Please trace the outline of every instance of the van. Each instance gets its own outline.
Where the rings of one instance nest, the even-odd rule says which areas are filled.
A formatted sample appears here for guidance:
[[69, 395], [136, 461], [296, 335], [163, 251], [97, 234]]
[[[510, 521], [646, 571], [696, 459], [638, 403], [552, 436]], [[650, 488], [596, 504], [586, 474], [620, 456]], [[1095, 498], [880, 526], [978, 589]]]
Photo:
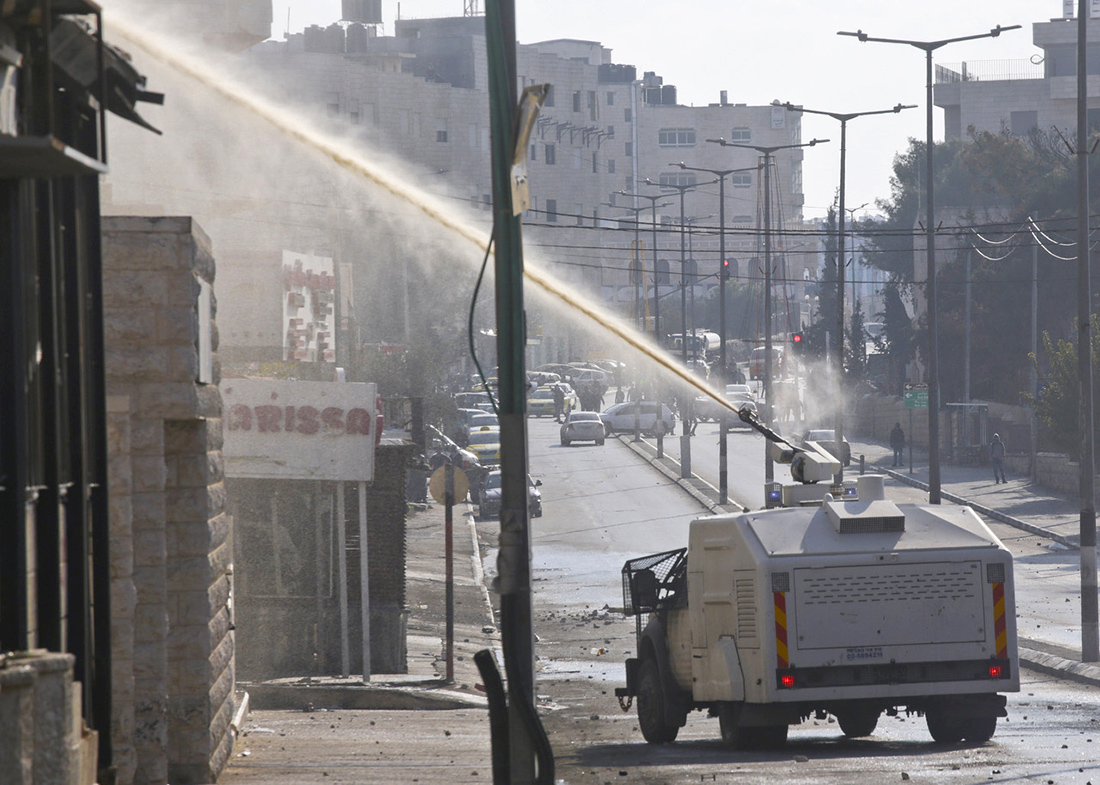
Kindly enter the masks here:
[[[764, 375], [766, 354], [766, 347], [757, 347], [751, 352], [749, 363], [749, 374], [751, 379], [762, 379]], [[784, 349], [779, 346], [772, 346], [772, 368], [773, 378], [778, 378], [784, 375]]]

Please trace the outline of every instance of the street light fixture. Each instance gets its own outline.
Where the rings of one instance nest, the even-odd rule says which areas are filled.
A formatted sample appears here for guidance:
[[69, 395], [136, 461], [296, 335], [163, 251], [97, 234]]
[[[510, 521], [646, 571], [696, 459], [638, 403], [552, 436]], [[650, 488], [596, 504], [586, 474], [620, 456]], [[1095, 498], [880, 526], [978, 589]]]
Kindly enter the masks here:
[[[681, 170], [706, 172], [716, 177], [719, 183], [720, 220], [719, 251], [719, 301], [720, 371], [719, 388], [725, 398], [725, 385], [727, 381], [727, 369], [725, 288], [727, 263], [725, 248], [725, 198], [724, 194], [725, 178], [732, 173], [758, 170], [758, 166], [729, 169], [713, 169], [689, 166], [682, 162], [673, 165], [678, 166]], [[728, 465], [727, 450], [728, 412], [723, 406], [720, 423], [719, 460], [719, 505], [728, 504]]]
[[[845, 321], [844, 316], [844, 279], [845, 257], [844, 247], [846, 210], [845, 205], [846, 177], [846, 127], [848, 121], [859, 117], [891, 113], [898, 114], [904, 109], [915, 108], [915, 105], [903, 105], [899, 103], [891, 109], [846, 113], [839, 113], [798, 107], [788, 102], [782, 105], [788, 112], [801, 112], [829, 116], [841, 123], [838, 231], [837, 273], [837, 343], [836, 382], [839, 387], [843, 380], [844, 364], [843, 350]], [[843, 435], [844, 429], [843, 402], [837, 404], [835, 412], [835, 428], [834, 443], [841, 446], [844, 442]], [[842, 484], [844, 471], [842, 460], [834, 479], [834, 484]], [[853, 309], [855, 304], [853, 294]]]
[[872, 37], [860, 30], [853, 32], [838, 31], [838, 35], [857, 37], [860, 42], [876, 42], [907, 45], [924, 51], [926, 62], [926, 186], [927, 190], [925, 231], [926, 235], [928, 318], [929, 326], [929, 349], [928, 388], [929, 398], [928, 419], [929, 441], [929, 503], [938, 505], [941, 500], [941, 484], [939, 454], [939, 409], [937, 298], [935, 260], [933, 154], [933, 52], [945, 45], [964, 41], [998, 37], [1001, 32], [1018, 29], [1020, 25], [1004, 27], [999, 25], [985, 33], [932, 41], [922, 41]]
[[[808, 142], [771, 146], [763, 146], [729, 142], [722, 138], [705, 140], [711, 143], [716, 143], [723, 147], [733, 147], [754, 150], [764, 156], [765, 180], [765, 207], [764, 220], [765, 258], [765, 348], [764, 384], [765, 400], [764, 406], [765, 422], [770, 425], [772, 421], [772, 406], [773, 402], [772, 389], [772, 309], [770, 204], [771, 206], [770, 183], [770, 175], [771, 159], [774, 153], [780, 150], [815, 146], [830, 141], [826, 139], [813, 139]], [[770, 484], [774, 478], [773, 462], [769, 451], [765, 450], [765, 481]]]
[[641, 305], [640, 287], [645, 274], [641, 256], [639, 213], [649, 208], [642, 206], [635, 206], [617, 205], [610, 203], [602, 203], [608, 207], [625, 210], [632, 212], [634, 217], [634, 238], [631, 259], [631, 276], [634, 287], [634, 305], [640, 331], [645, 332], [644, 312]]

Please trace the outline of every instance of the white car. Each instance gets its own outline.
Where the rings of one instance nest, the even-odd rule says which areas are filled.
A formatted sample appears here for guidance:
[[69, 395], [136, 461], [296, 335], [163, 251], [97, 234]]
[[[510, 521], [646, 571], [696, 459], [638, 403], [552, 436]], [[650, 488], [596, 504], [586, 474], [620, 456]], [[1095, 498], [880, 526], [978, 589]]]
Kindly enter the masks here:
[[575, 441], [594, 441], [596, 445], [604, 445], [606, 436], [606, 428], [598, 413], [589, 411], [574, 411], [569, 414], [560, 430], [560, 440], [562, 446], [568, 446]]
[[[606, 427], [608, 435], [614, 432], [633, 432], [635, 425], [635, 410], [637, 406], [639, 426], [640, 430], [647, 434], [655, 435], [656, 427], [658, 421], [657, 412], [657, 403], [653, 401], [642, 401], [640, 402], [626, 402], [613, 405], [600, 414], [600, 418]], [[663, 425], [663, 433], [668, 434], [673, 432], [676, 420], [674, 415], [667, 405], [661, 404], [661, 416], [660, 421]]]

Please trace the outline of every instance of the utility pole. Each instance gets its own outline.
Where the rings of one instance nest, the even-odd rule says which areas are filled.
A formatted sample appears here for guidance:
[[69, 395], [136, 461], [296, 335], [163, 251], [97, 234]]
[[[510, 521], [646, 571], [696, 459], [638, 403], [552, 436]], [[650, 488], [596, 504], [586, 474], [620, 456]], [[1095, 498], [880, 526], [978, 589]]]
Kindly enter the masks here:
[[[836, 366], [837, 402], [834, 422], [835, 426], [834, 441], [839, 454], [840, 466], [834, 477], [834, 484], [839, 485], [843, 482], [844, 467], [841, 446], [844, 442], [844, 401], [841, 389], [844, 373], [844, 355], [843, 351], [845, 323], [844, 310], [845, 254], [844, 246], [846, 209], [845, 204], [846, 180], [846, 128], [848, 121], [859, 117], [892, 113], [896, 114], [907, 108], [916, 108], [898, 103], [892, 109], [847, 113], [839, 113], [800, 107], [787, 102], [783, 105], [788, 111], [824, 115], [839, 121], [841, 129], [840, 148], [837, 276], [837, 326], [838, 346]], [[853, 310], [855, 306], [855, 298], [853, 293]], [[853, 340], [860, 339], [856, 335]]]
[[[489, 83], [494, 228], [501, 471], [500, 547], [498, 561], [501, 637], [507, 680], [507, 741], [494, 742], [494, 779], [507, 768], [511, 784], [524, 785], [553, 780], [553, 756], [535, 706], [534, 647], [530, 530], [528, 516], [528, 471], [526, 445], [525, 313], [523, 283], [523, 259], [520, 212], [513, 200], [511, 168], [517, 142], [517, 92], [514, 0], [486, 0], [485, 22]], [[500, 761], [502, 744], [507, 743], [507, 761]], [[522, 138], [518, 140], [522, 152], [527, 144]]]
[[937, 291], [935, 249], [933, 138], [933, 52], [948, 44], [964, 41], [998, 37], [1001, 32], [1018, 29], [1019, 25], [1004, 27], [999, 25], [986, 33], [933, 41], [923, 41], [870, 37], [861, 30], [854, 32], [839, 31], [838, 35], [855, 37], [861, 42], [876, 42], [907, 45], [922, 50], [926, 60], [926, 214], [925, 231], [927, 266], [928, 348], [928, 380], [929, 402], [928, 415], [929, 459], [929, 503], [938, 505], [941, 500], [941, 486], [939, 448], [939, 408]]
[[[765, 423], [771, 426], [773, 419], [773, 377], [772, 302], [771, 218], [770, 211], [771, 205], [770, 168], [774, 153], [780, 150], [814, 146], [830, 141], [826, 139], [813, 139], [808, 142], [774, 146], [762, 146], [728, 142], [723, 138], [706, 140], [724, 147], [733, 147], [754, 150], [764, 156], [765, 186], [764, 232], [765, 250], [765, 358], [764, 377], [765, 405]], [[769, 485], [774, 479], [774, 469], [770, 451], [765, 450], [765, 482]]]
[[[715, 176], [719, 184], [720, 222], [718, 275], [719, 281], [719, 304], [720, 368], [719, 389], [725, 398], [725, 386], [728, 382], [727, 369], [727, 347], [726, 284], [728, 280], [728, 263], [725, 246], [725, 177], [736, 172], [758, 171], [758, 167], [746, 167], [734, 169], [711, 169], [686, 165], [683, 161], [673, 165], [677, 166], [682, 170], [706, 172]], [[728, 504], [728, 419], [729, 413], [723, 406], [720, 420], [719, 461], [719, 505]]]

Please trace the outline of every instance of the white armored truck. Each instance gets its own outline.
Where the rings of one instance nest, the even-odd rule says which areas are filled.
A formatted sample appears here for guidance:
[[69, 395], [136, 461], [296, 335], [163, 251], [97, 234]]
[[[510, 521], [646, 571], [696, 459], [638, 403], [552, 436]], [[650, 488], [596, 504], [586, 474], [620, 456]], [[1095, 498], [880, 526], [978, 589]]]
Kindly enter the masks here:
[[[998, 717], [1006, 716], [1004, 693], [1020, 690], [1011, 555], [983, 522], [968, 507], [893, 503], [884, 499], [882, 477], [861, 476], [853, 489], [822, 486], [816, 502], [801, 494], [799, 506], [706, 517], [691, 523], [688, 547], [628, 561], [622, 570], [625, 612], [637, 617], [637, 656], [627, 660], [627, 686], [616, 691], [625, 710], [636, 698], [640, 729], [648, 743], [673, 742], [691, 710], [704, 710], [718, 718], [723, 740], [738, 748], [776, 747], [785, 743], [789, 725], [834, 714], [844, 735], [856, 737], [871, 735], [881, 714], [924, 714], [931, 737], [937, 742], [986, 741], [994, 735]], [[800, 453], [757, 421], [753, 424], [789, 454]], [[810, 447], [800, 459], [815, 465], [820, 456]]]

